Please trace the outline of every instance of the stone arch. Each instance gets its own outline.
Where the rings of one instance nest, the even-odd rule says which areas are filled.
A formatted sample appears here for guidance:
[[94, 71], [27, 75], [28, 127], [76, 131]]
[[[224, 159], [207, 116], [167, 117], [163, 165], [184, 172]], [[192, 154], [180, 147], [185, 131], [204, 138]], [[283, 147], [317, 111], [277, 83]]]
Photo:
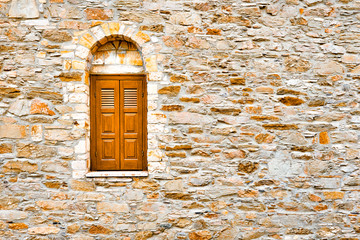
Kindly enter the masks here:
[[86, 31], [78, 37], [74, 38], [74, 52], [72, 60], [65, 60], [64, 65], [64, 71], [75, 70], [83, 70], [85, 74], [84, 77], [84, 82], [89, 84], [88, 77], [89, 76], [90, 64], [92, 58], [97, 49], [108, 42], [120, 39], [133, 43], [141, 53], [143, 60], [145, 72], [147, 74], [148, 80], [158, 81], [162, 79], [163, 74], [159, 70], [157, 62], [157, 57], [155, 53], [153, 53], [154, 45], [149, 36], [145, 33], [137, 29], [137, 27], [133, 25], [129, 25], [118, 22], [109, 22], [94, 26]]
[[[95, 52], [102, 46], [108, 42], [121, 39], [134, 44], [141, 53], [144, 70], [144, 74], [147, 76], [147, 80], [151, 87], [148, 86], [148, 95], [151, 95], [151, 99], [158, 99], [157, 91], [149, 90], [149, 88], [153, 89], [157, 89], [157, 83], [163, 79], [164, 75], [160, 70], [157, 59], [157, 54], [155, 50], [154, 42], [145, 32], [139, 31], [137, 26], [124, 24], [119, 22], [107, 22], [93, 27], [83, 32], [73, 39], [73, 45], [63, 47], [73, 49], [67, 53], [63, 63], [63, 75], [73, 80], [66, 81], [79, 81], [76, 83], [83, 92], [81, 94], [87, 95], [87, 106], [89, 106], [90, 98], [89, 92], [90, 82], [90, 73], [91, 61]], [[75, 151], [85, 145], [82, 150], [86, 156], [87, 162], [86, 168], [78, 166], [73, 171], [73, 177], [78, 178], [86, 177], [90, 167], [90, 128], [86, 129], [85, 137], [79, 140], [75, 144]], [[148, 146], [148, 169], [149, 173], [154, 172], [161, 172], [165, 171], [166, 163], [160, 163], [150, 157], [151, 152], [161, 152], [159, 147], [154, 145], [151, 147]], [[148, 108], [148, 118], [156, 118], [159, 114], [155, 108]], [[90, 126], [90, 116], [88, 110], [88, 117], [85, 121], [85, 126]], [[67, 99], [71, 99], [72, 93], [65, 91], [68, 95]], [[148, 132], [148, 139], [155, 133]], [[153, 104], [148, 98], [148, 106]], [[76, 75], [76, 80], [72, 77]], [[151, 124], [149, 120], [147, 125]]]

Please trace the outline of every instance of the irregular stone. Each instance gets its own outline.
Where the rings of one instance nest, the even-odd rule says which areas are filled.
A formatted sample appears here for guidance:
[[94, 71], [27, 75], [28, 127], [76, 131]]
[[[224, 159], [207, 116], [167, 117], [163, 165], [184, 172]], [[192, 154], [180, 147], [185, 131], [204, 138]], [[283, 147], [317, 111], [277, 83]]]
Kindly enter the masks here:
[[293, 72], [304, 72], [308, 71], [311, 67], [311, 65], [309, 61], [296, 57], [287, 57], [286, 59], [285, 57], [284, 63], [286, 70], [286, 71]]
[[71, 35], [68, 31], [54, 30], [46, 30], [43, 32], [43, 36], [44, 38], [57, 43], [66, 42], [73, 40]]
[[24, 211], [10, 210], [0, 210], [0, 220], [13, 221], [26, 219], [28, 217], [28, 213]]
[[95, 184], [93, 182], [83, 181], [76, 180], [72, 180], [71, 183], [71, 188], [76, 191], [95, 191]]
[[24, 116], [29, 114], [30, 112], [30, 102], [27, 100], [18, 100], [14, 102], [10, 105], [10, 107], [8, 111], [15, 115], [20, 116]]
[[41, 164], [41, 170], [45, 172], [54, 172], [54, 173], [58, 172], [62, 172], [64, 173], [69, 171], [69, 169], [68, 162], [56, 161], [46, 161]]
[[11, 153], [12, 153], [13, 149], [13, 145], [8, 143], [0, 143], [0, 154]]
[[38, 206], [43, 210], [47, 210], [45, 211], [52, 210], [62, 210], [66, 209], [67, 205], [66, 202], [62, 201], [58, 201], [46, 200], [48, 201], [44, 200], [46, 201], [38, 201], [36, 202], [37, 206]]
[[283, 130], [298, 129], [298, 126], [294, 124], [263, 124], [262, 126], [266, 129]]
[[202, 230], [202, 231], [193, 232], [189, 233], [189, 239], [192, 240], [208, 240], [212, 238], [212, 236], [210, 232], [206, 230]]
[[10, 223], [9, 226], [10, 229], [15, 230], [20, 230], [27, 229], [28, 227], [28, 225], [24, 223]]
[[241, 161], [238, 166], [238, 171], [250, 174], [257, 170], [259, 166], [259, 163], [255, 162], [247, 161]]
[[0, 125], [0, 138], [11, 138], [15, 139], [26, 138], [27, 136], [27, 130], [28, 126], [20, 125], [11, 124], [7, 125]]
[[317, 64], [314, 69], [315, 73], [321, 75], [325, 75], [340, 74], [344, 73], [344, 69], [342, 65], [334, 61], [327, 61], [329, 62], [321, 63]]
[[44, 136], [46, 140], [57, 141], [62, 141], [71, 140], [72, 138], [69, 131], [65, 130], [61, 130], [56, 129], [52, 130], [45, 130], [44, 132]]
[[60, 232], [60, 228], [55, 227], [51, 226], [41, 226], [39, 227], [33, 227], [28, 229], [28, 234], [33, 235], [43, 235], [56, 234]]
[[175, 192], [175, 191], [182, 192], [183, 190], [183, 184], [182, 180], [173, 180], [166, 182], [164, 186], [166, 191]]
[[287, 96], [286, 97], [280, 98], [279, 101], [285, 105], [288, 106], [297, 106], [303, 104], [305, 101], [299, 98]]
[[262, 132], [260, 135], [259, 133], [256, 137], [255, 135], [255, 141], [260, 144], [263, 143], [272, 143], [275, 137], [276, 136], [271, 135], [267, 133], [263, 134]]
[[37, 171], [38, 169], [38, 165], [34, 163], [32, 163], [28, 161], [22, 161], [10, 160], [4, 164], [1, 170], [2, 173], [15, 173], [26, 172], [33, 173]]
[[202, 124], [209, 124], [213, 121], [209, 116], [203, 115], [197, 113], [181, 112], [174, 112], [169, 115], [169, 123], [174, 124], [191, 124], [195, 125]]
[[56, 151], [54, 147], [43, 146], [41, 145], [37, 145], [29, 143], [19, 143], [17, 146], [17, 157], [22, 158], [28, 158], [37, 159], [50, 158], [56, 155]]
[[132, 185], [134, 188], [139, 189], [145, 189], [150, 191], [154, 191], [158, 189], [159, 189], [160, 186], [158, 182], [152, 179], [143, 179], [141, 180], [135, 181]]
[[111, 234], [112, 232], [111, 230], [103, 226], [99, 225], [92, 225], [89, 230], [89, 233], [92, 234]]
[[9, 13], [9, 17], [12, 18], [25, 18], [29, 19], [34, 18], [38, 18], [39, 16], [39, 12], [36, 1], [34, 0], [12, 0], [10, 7]]
[[333, 143], [343, 143], [350, 142], [354, 143], [358, 142], [358, 135], [354, 132], [346, 131], [348, 132], [331, 132], [330, 135], [332, 142]]
[[165, 94], [170, 96], [174, 96], [178, 95], [178, 94], [180, 91], [181, 87], [179, 86], [167, 86], [169, 87], [164, 87], [158, 90], [158, 93], [161, 94]]
[[328, 133], [326, 132], [320, 132], [319, 135], [319, 143], [322, 144], [328, 144], [330, 143], [330, 139]]
[[113, 15], [113, 11], [110, 9], [92, 8], [88, 8], [84, 11], [88, 20], [109, 20], [110, 17], [111, 19]]
[[191, 13], [187, 13], [181, 12], [179, 13], [174, 14], [170, 17], [170, 21], [175, 24], [186, 25], [184, 26], [193, 25], [200, 25], [202, 20], [199, 14]]

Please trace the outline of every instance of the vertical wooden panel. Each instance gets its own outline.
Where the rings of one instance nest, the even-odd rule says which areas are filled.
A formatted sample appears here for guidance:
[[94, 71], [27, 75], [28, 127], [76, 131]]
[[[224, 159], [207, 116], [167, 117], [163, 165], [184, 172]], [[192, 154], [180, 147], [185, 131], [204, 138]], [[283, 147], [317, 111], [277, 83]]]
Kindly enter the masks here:
[[143, 97], [142, 80], [125, 80], [120, 82], [120, 90], [122, 94], [122, 100], [124, 103], [121, 107], [121, 112], [120, 114], [122, 130], [123, 128], [121, 139], [122, 145], [121, 164], [121, 169], [128, 170], [141, 170], [143, 166], [142, 167], [143, 144], [143, 124], [142, 120], [143, 114], [142, 107], [143, 109]]

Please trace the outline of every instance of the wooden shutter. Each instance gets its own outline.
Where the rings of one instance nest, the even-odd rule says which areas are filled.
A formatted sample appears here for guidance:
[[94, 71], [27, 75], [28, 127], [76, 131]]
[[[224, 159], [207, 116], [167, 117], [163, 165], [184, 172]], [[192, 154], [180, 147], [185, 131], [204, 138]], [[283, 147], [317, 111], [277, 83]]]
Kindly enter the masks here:
[[142, 145], [143, 138], [142, 119], [143, 119], [142, 82], [138, 81], [125, 80], [120, 82], [121, 96], [123, 104], [122, 103], [120, 116], [121, 120], [121, 134], [122, 132], [121, 141], [121, 169], [130, 170], [138, 170], [142, 169], [142, 160], [143, 152]]
[[105, 76], [104, 76], [92, 76], [91, 89], [91, 170], [146, 170], [145, 160], [146, 144], [146, 96], [144, 96], [145, 88], [144, 77]]
[[97, 81], [95, 85], [95, 118], [92, 119], [95, 120], [95, 146], [94, 156], [96, 160], [95, 165], [96, 170], [114, 170], [119, 169], [119, 159], [120, 130], [119, 115], [120, 111], [119, 100], [119, 81]]

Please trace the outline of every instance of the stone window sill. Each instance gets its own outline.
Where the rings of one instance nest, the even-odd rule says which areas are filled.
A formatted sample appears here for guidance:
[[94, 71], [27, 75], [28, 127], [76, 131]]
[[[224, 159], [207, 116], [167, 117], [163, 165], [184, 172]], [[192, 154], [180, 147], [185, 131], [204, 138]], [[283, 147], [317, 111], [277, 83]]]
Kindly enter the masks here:
[[150, 174], [146, 171], [97, 171], [93, 172], [88, 172], [85, 176], [90, 178], [93, 177], [146, 177]]

